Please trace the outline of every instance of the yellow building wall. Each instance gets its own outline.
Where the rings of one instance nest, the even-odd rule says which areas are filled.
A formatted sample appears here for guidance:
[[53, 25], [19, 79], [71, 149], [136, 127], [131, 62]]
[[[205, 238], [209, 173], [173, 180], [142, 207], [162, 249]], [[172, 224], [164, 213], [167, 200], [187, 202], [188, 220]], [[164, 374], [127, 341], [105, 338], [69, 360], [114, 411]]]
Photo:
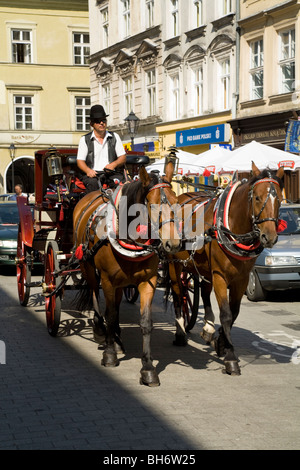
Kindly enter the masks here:
[[[75, 96], [90, 96], [90, 74], [89, 65], [79, 66], [73, 64], [73, 32], [89, 33], [88, 1], [63, 2], [63, 10], [61, 2], [29, 2], [34, 7], [17, 7], [25, 2], [13, 2], [14, 8], [6, 6], [13, 3], [0, 0], [0, 154], [0, 193], [3, 192], [5, 174], [11, 162], [9, 148], [12, 143], [16, 146], [16, 160], [20, 157], [33, 157], [36, 150], [47, 148], [51, 145], [58, 146], [77, 146], [80, 138], [84, 132], [77, 132], [75, 118]], [[34, 130], [14, 130], [13, 94], [28, 94], [33, 95], [34, 114]], [[22, 29], [29, 28], [32, 32], [32, 63], [12, 63], [11, 38], [10, 34], [11, 28]], [[47, 4], [52, 5], [47, 10]]]

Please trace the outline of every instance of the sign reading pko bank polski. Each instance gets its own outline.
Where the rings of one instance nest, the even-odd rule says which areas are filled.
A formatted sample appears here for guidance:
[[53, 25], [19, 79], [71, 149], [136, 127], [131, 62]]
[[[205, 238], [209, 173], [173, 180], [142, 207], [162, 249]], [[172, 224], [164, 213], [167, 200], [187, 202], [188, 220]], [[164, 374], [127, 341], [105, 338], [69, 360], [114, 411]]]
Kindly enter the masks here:
[[230, 138], [230, 124], [220, 124], [211, 126], [192, 129], [185, 130], [176, 132], [176, 147], [182, 147], [198, 145], [216, 143], [228, 142]]

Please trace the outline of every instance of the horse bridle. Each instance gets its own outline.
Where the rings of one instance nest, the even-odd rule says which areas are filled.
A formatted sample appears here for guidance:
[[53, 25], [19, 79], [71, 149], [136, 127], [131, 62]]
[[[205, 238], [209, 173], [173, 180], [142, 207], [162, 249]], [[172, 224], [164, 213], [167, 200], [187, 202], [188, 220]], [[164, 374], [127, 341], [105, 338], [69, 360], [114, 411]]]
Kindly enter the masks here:
[[[152, 191], [158, 189], [160, 190], [160, 213], [162, 204], [167, 204], [171, 208], [173, 207], [172, 206], [167, 197], [165, 193], [164, 188], [170, 188], [172, 187], [171, 183], [168, 182], [164, 180], [161, 180], [161, 181], [153, 186], [149, 189], [148, 194]], [[155, 231], [158, 231], [164, 225], [168, 223], [172, 223], [173, 222], [176, 226], [178, 230], [179, 228], [179, 224], [178, 219], [174, 216], [174, 217], [169, 219], [163, 220], [159, 220], [160, 218], [159, 216], [158, 220], [158, 224], [153, 225], [151, 221], [151, 225], [152, 224]]]
[[[252, 205], [252, 221], [254, 228], [258, 228], [257, 225], [267, 221], [274, 221], [277, 226], [278, 224], [278, 216], [277, 218], [271, 217], [261, 219], [260, 217], [267, 203], [271, 196], [275, 198], [278, 202], [279, 206], [280, 205], [280, 201], [276, 190], [274, 184], [277, 184], [279, 187], [279, 183], [275, 179], [268, 177], [270, 178], [264, 178], [255, 182], [252, 186], [249, 192], [249, 200], [251, 201]], [[254, 198], [254, 187], [260, 183], [270, 183], [270, 190], [258, 214], [256, 216], [254, 213], [253, 196]]]

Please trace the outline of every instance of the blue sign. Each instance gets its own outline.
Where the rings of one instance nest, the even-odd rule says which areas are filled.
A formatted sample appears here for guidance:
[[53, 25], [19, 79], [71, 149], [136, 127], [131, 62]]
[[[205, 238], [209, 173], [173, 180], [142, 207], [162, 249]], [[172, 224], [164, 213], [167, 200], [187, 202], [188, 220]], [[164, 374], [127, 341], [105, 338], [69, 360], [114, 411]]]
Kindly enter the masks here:
[[221, 124], [205, 127], [185, 130], [176, 132], [176, 147], [182, 147], [198, 145], [216, 143], [220, 143], [224, 142], [229, 141], [230, 133], [230, 124]]
[[290, 120], [288, 126], [286, 134], [285, 146], [284, 150], [293, 153], [300, 153], [300, 121], [292, 120]]

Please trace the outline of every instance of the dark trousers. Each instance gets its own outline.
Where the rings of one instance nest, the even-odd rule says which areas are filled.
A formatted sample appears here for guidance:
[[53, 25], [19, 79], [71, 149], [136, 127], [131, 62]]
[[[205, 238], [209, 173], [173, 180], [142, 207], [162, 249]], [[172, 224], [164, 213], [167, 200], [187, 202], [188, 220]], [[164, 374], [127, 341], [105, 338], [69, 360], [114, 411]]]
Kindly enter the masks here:
[[99, 189], [99, 181], [98, 177], [94, 177], [92, 178], [87, 176], [83, 176], [82, 178], [82, 182], [83, 182], [86, 188], [86, 193], [88, 193]]

